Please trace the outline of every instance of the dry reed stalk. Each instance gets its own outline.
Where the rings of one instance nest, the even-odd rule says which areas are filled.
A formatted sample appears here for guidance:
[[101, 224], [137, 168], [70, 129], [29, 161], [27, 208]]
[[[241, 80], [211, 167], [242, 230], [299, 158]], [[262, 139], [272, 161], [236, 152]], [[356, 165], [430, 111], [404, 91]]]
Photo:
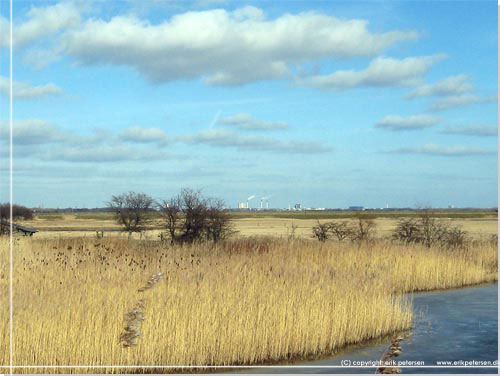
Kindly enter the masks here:
[[[399, 298], [402, 293], [456, 287], [497, 280], [498, 247], [489, 243], [479, 241], [469, 250], [445, 250], [378, 242], [363, 247], [335, 242], [318, 245], [317, 241], [274, 239], [249, 239], [222, 243], [216, 247], [201, 245], [165, 247], [158, 242], [144, 240], [138, 241], [109, 237], [104, 239], [68, 239], [52, 240], [20, 239], [16, 245], [14, 264], [15, 305], [14, 310], [14, 349], [16, 364], [48, 365], [73, 364], [103, 365], [110, 364], [135, 365], [139, 371], [142, 365], [165, 364], [258, 364], [336, 352], [346, 345], [382, 337], [411, 327], [411, 306]], [[129, 323], [109, 318], [122, 317], [139, 298], [144, 298], [143, 320], [132, 352], [114, 344]], [[8, 262], [8, 242], [0, 239], [0, 316], [8, 318]], [[159, 270], [168, 273], [169, 283], [156, 283], [153, 288], [138, 293], [138, 287], [145, 286], [144, 274], [151, 276]], [[7, 320], [0, 320], [0, 362], [6, 362], [9, 345]], [[81, 369], [80, 373], [92, 373], [92, 369]]]

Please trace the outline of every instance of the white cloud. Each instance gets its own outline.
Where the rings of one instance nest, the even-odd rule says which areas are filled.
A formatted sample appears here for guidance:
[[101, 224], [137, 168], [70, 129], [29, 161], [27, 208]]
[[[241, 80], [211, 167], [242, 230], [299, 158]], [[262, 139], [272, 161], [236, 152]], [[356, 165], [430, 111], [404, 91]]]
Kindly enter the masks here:
[[207, 130], [195, 134], [182, 136], [178, 137], [178, 141], [196, 144], [204, 144], [219, 147], [231, 147], [242, 150], [255, 151], [262, 151], [278, 153], [297, 154], [315, 154], [329, 152], [331, 148], [321, 143], [316, 142], [290, 141], [282, 141], [267, 137], [253, 136], [243, 136], [229, 131], [221, 130]]
[[48, 36], [77, 25], [80, 21], [80, 14], [75, 5], [70, 2], [61, 2], [57, 4], [44, 7], [32, 7], [27, 13], [27, 20], [23, 22], [14, 25], [13, 36], [14, 42], [14, 46], [18, 47], [27, 45], [42, 37]]
[[56, 150], [41, 154], [38, 158], [49, 161], [62, 161], [82, 163], [91, 162], [116, 162], [139, 161], [144, 161], [163, 160], [171, 158], [169, 154], [159, 151], [147, 151], [129, 148], [121, 145], [107, 145], [97, 147], [90, 145], [80, 147], [64, 148], [60, 150]]
[[[47, 143], [61, 142], [65, 140], [68, 135], [55, 126], [45, 121], [36, 119], [27, 119], [13, 122], [13, 141], [15, 145], [37, 145]], [[0, 121], [0, 136], [5, 143], [9, 140], [10, 128], [8, 121]]]
[[243, 113], [239, 113], [228, 117], [223, 118], [219, 120], [219, 124], [234, 126], [242, 130], [280, 130], [288, 128], [288, 123], [284, 122], [280, 122], [262, 121], [254, 119], [250, 114]]
[[431, 105], [429, 109], [431, 111], [440, 111], [455, 108], [459, 108], [477, 104], [489, 103], [493, 103], [497, 101], [497, 96], [481, 97], [477, 95], [473, 94], [462, 94], [460, 95], [455, 95], [442, 98], [435, 100]]
[[[131, 127], [116, 135], [98, 130], [94, 130], [92, 134], [78, 134], [61, 128], [48, 122], [37, 119], [15, 120], [13, 127], [13, 139], [17, 158], [35, 157], [39, 159], [50, 161], [85, 162], [108, 162], [160, 160], [170, 159], [174, 157], [170, 154], [166, 153], [160, 148], [151, 149], [151, 144], [161, 147], [168, 143], [181, 143], [207, 145], [215, 147], [228, 147], [246, 151], [271, 152], [285, 154], [314, 154], [330, 152], [331, 148], [323, 143], [310, 141], [286, 141], [268, 137], [243, 135], [229, 131], [219, 129], [204, 131], [198, 133], [181, 135], [176, 137], [169, 137], [162, 129]], [[0, 121], [0, 141], [7, 145], [9, 138], [9, 124], [5, 121]]]
[[[33, 86], [27, 83], [21, 82], [13, 81], [13, 94], [14, 98], [21, 99], [28, 99], [48, 96], [51, 95], [57, 95], [62, 93], [62, 89], [56, 85], [52, 83], [44, 84], [46, 85]], [[6, 77], [0, 76], [0, 93], [6, 96], [9, 96], [9, 79]]]
[[359, 87], [380, 87], [409, 86], [418, 84], [424, 75], [429, 71], [432, 66], [446, 57], [443, 53], [437, 55], [405, 58], [400, 60], [392, 58], [382, 57], [378, 57], [373, 60], [366, 69], [361, 71], [349, 70], [344, 70], [325, 75], [317, 75], [296, 79], [299, 85], [325, 89], [347, 89]]
[[469, 77], [464, 74], [453, 76], [440, 80], [433, 84], [427, 84], [421, 85], [417, 87], [405, 97], [409, 99], [418, 98], [416, 97], [434, 96], [455, 95], [464, 93], [473, 89], [473, 85], [469, 81]]
[[398, 115], [388, 115], [378, 122], [376, 124], [377, 127], [395, 131], [410, 130], [414, 130], [426, 128], [434, 126], [440, 122], [440, 118], [432, 115], [421, 114], [419, 115], [412, 115], [407, 117], [403, 117]]
[[[73, 2], [61, 2], [53, 5], [37, 7], [32, 7], [27, 11], [23, 20], [15, 22], [13, 28], [13, 44], [15, 48], [30, 46], [44, 38], [53, 37], [50, 41], [51, 47], [29, 49], [25, 51], [22, 59], [23, 63], [33, 66], [36, 69], [40, 69], [60, 59], [60, 47], [53, 43], [57, 39], [53, 38], [55, 34], [60, 34], [72, 28], [79, 27], [81, 20], [80, 10]], [[10, 43], [10, 24], [7, 18], [0, 16], [0, 47], [8, 47]]]
[[27, 50], [24, 54], [22, 58], [23, 63], [32, 67], [35, 69], [39, 70], [59, 60], [60, 56], [59, 52], [54, 48], [45, 49], [39, 48], [32, 48]]
[[275, 19], [266, 19], [262, 10], [254, 7], [245, 7], [231, 12], [221, 9], [188, 12], [176, 15], [170, 19], [156, 24], [131, 16], [117, 16], [108, 21], [100, 19], [88, 19], [81, 28], [69, 30], [64, 37], [62, 46], [65, 52], [83, 64], [109, 64], [129, 66], [134, 68], [153, 82], [165, 82], [180, 79], [192, 79], [202, 77], [209, 85], [234, 85], [269, 79], [280, 79], [290, 75], [290, 67], [321, 58], [347, 58], [359, 56], [372, 56], [399, 42], [414, 40], [418, 38], [417, 32], [394, 31], [383, 33], [372, 33], [367, 30], [367, 20], [344, 20], [314, 12], [282, 15]]
[[498, 100], [496, 96], [486, 97], [481, 97], [475, 94], [462, 94], [458, 95], [452, 95], [448, 97], [437, 99], [433, 102], [429, 108], [430, 111], [441, 111], [450, 109], [470, 106], [475, 104], [490, 103], [494, 103]]
[[167, 134], [161, 129], [157, 128], [150, 128], [132, 127], [125, 130], [118, 136], [120, 140], [136, 143], [163, 143], [167, 142], [168, 138]]
[[441, 131], [440, 133], [446, 134], [461, 135], [477, 136], [488, 137], [496, 137], [498, 134], [498, 126], [476, 125], [467, 125], [465, 126], [448, 126]]
[[495, 154], [495, 151], [479, 147], [471, 147], [459, 145], [455, 146], [446, 147], [438, 146], [433, 144], [429, 144], [421, 147], [413, 147], [401, 148], [394, 151], [395, 153], [412, 154], [432, 155], [439, 156], [460, 157], [471, 156], [488, 155]]
[[[13, 138], [15, 157], [19, 158], [34, 157], [40, 160], [53, 161], [82, 162], [107, 162], [130, 161], [164, 160], [173, 157], [160, 150], [152, 150], [136, 147], [131, 147], [119, 141], [126, 141], [138, 143], [144, 143], [151, 139], [158, 143], [157, 137], [166, 136], [163, 131], [153, 128], [130, 128], [117, 137], [97, 129], [91, 134], [87, 135], [77, 134], [60, 128], [46, 121], [37, 119], [14, 120], [13, 127]], [[9, 123], [5, 121], [0, 121], [0, 140], [7, 144], [9, 139]], [[0, 150], [6, 152], [5, 147]]]
[[[61, 128], [51, 123], [44, 120], [32, 118], [33, 119], [14, 120], [13, 125], [13, 135], [14, 150], [24, 147], [33, 146], [37, 148], [47, 148], [52, 146], [48, 144], [58, 143], [77, 148], [81, 146], [90, 145], [99, 145], [108, 142], [115, 142], [115, 140], [107, 131], [96, 129], [90, 134], [78, 134]], [[8, 121], [0, 121], [0, 141], [8, 144], [10, 133]]]

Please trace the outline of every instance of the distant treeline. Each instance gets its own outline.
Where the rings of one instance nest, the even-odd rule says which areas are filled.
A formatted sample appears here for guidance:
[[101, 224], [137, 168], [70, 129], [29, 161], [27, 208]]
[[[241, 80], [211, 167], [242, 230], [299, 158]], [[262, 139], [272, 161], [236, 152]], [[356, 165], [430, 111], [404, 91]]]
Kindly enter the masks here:
[[[380, 214], [394, 212], [412, 212], [417, 213], [422, 209], [406, 207], [400, 208], [385, 208], [379, 209], [365, 208], [361, 210], [357, 210], [337, 208], [328, 208], [320, 210], [316, 209], [302, 209], [298, 210], [276, 209], [265, 209], [253, 208], [249, 209], [231, 208], [225, 208], [226, 211], [238, 213], [291, 213], [298, 214], [331, 213], [355, 213], [360, 212]], [[101, 208], [34, 208], [32, 212], [41, 214], [60, 213], [71, 213], [94, 212], [113, 212], [109, 207], [103, 207]], [[442, 213], [473, 212], [498, 212], [498, 208], [479, 208], [468, 207], [464, 208], [432, 208], [435, 210]], [[155, 211], [155, 209], [150, 210]]]
[[[15, 204], [13, 206], [13, 219], [17, 219], [21, 218], [25, 220], [29, 220], [33, 219], [33, 213], [32, 209], [19, 205]], [[9, 203], [5, 203], [0, 205], [0, 215], [1, 219], [6, 219], [10, 218], [10, 205]]]
[[71, 213], [92, 212], [112, 212], [109, 207], [104, 207], [102, 208], [55, 208], [57, 209], [51, 208], [37, 208], [33, 209], [34, 213], [42, 214], [59, 213]]

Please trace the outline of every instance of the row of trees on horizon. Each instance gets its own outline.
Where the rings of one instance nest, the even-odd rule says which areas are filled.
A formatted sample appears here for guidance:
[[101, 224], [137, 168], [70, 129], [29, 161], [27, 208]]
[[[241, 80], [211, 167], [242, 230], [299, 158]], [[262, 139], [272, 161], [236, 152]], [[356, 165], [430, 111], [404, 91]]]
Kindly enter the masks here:
[[226, 238], [234, 232], [229, 215], [224, 209], [224, 203], [222, 199], [204, 197], [200, 191], [184, 188], [179, 194], [169, 199], [159, 201], [144, 193], [128, 192], [112, 197], [107, 206], [114, 212], [116, 221], [130, 234], [134, 232], [143, 232], [154, 217], [154, 212], [159, 212], [163, 218], [163, 223], [171, 243], [190, 243], [202, 240], [209, 240], [215, 242]]

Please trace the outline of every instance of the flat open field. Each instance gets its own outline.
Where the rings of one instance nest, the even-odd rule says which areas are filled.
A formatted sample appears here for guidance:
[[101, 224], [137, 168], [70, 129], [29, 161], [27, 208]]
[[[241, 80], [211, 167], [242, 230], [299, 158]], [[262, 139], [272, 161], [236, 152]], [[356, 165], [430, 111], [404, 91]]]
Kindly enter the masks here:
[[[311, 229], [318, 221], [322, 222], [334, 220], [347, 221], [353, 221], [356, 213], [352, 212], [237, 212], [231, 214], [234, 226], [237, 231], [236, 236], [255, 236], [262, 235], [266, 236], [287, 237], [293, 236], [304, 238], [311, 238]], [[120, 230], [120, 226], [115, 222], [111, 213], [78, 213], [76, 214], [41, 214], [31, 221], [24, 221], [23, 224], [41, 230], [35, 237], [40, 238], [85, 236], [95, 238], [95, 230]], [[486, 238], [498, 233], [498, 222], [497, 213], [490, 211], [484, 210], [482, 211], [444, 211], [435, 213], [438, 217], [460, 227], [475, 239]], [[389, 236], [400, 218], [405, 218], [415, 216], [415, 212], [363, 212], [367, 216], [375, 218], [377, 237]], [[161, 229], [161, 221], [158, 217], [151, 225], [152, 229], [144, 234], [146, 239], [157, 239]], [[105, 236], [120, 236], [119, 232], [111, 232]], [[61, 232], [55, 230], [65, 230]]]

